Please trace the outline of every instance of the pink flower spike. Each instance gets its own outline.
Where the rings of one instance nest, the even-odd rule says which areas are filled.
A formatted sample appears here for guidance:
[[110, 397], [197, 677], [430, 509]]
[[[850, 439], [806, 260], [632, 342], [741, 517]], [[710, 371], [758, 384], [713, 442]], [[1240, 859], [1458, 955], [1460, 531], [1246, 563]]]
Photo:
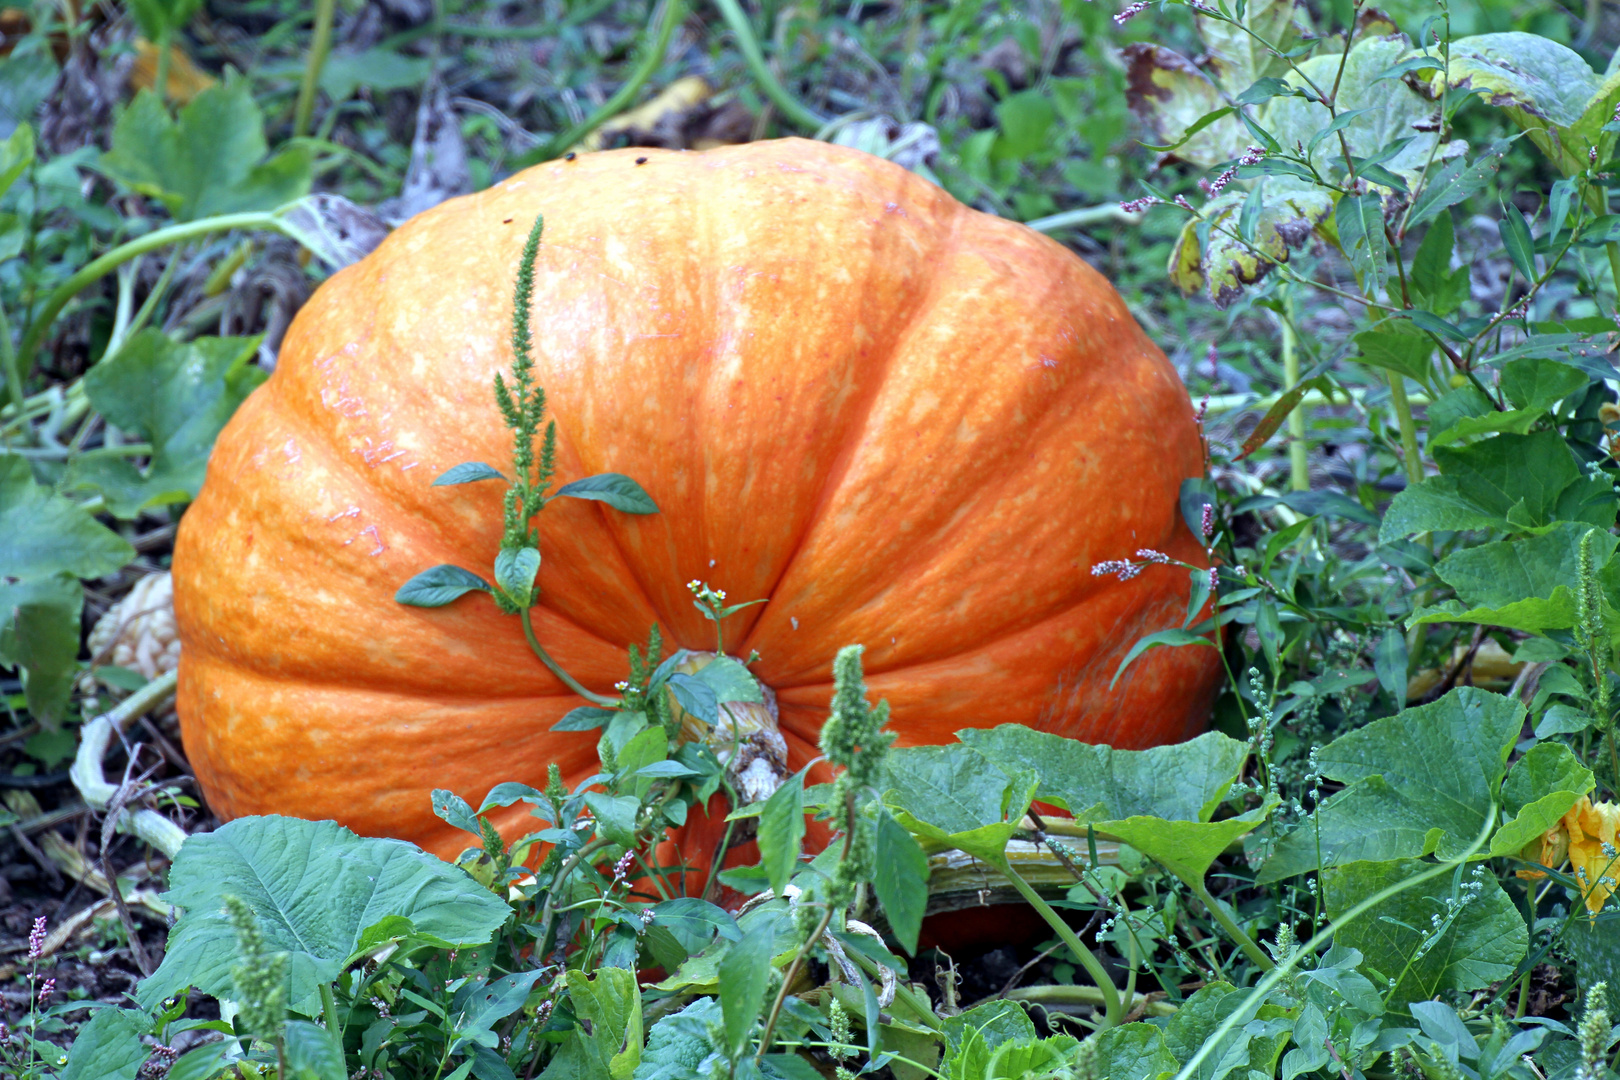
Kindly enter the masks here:
[[55, 978], [48, 978], [41, 987], [38, 996], [38, 1003], [40, 1007], [45, 1007], [55, 992], [56, 982]]
[[1131, 4], [1114, 17], [1113, 21], [1118, 25], [1122, 25], [1146, 10], [1150, 4], [1144, 0]]
[[1212, 538], [1213, 534], [1213, 505], [1205, 502], [1202, 512], [1201, 529], [1202, 535], [1206, 542]]
[[1121, 203], [1120, 208], [1123, 212], [1132, 214], [1142, 212], [1152, 206], [1163, 201], [1151, 194], [1137, 199]]
[[42, 948], [46, 935], [47, 919], [42, 914], [35, 919], [28, 941], [29, 947], [27, 957], [28, 962], [36, 961], [41, 954]]

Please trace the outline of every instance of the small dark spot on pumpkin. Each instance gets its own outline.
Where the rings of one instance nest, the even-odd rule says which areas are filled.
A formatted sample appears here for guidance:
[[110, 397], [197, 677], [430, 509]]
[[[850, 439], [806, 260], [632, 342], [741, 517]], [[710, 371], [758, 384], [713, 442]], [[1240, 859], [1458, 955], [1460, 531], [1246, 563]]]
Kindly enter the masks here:
[[574, 161], [577, 155], [574, 151], [570, 151], [565, 154], [564, 159], [566, 161]]
[[639, 157], [635, 159], [635, 164], [639, 166], [645, 164], [649, 159], [645, 157]]
[[510, 217], [503, 220], [503, 224], [511, 224], [514, 219]]

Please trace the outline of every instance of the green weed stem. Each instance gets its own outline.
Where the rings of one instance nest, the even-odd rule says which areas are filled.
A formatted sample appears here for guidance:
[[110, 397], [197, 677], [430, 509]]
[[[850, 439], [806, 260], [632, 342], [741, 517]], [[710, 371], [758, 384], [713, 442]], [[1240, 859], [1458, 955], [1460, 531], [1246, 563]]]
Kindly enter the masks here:
[[[1310, 489], [1307, 452], [1305, 414], [1302, 402], [1296, 405], [1287, 418], [1290, 441], [1289, 445], [1291, 486], [1295, 491], [1306, 491]], [[1300, 363], [1297, 346], [1297, 338], [1292, 318], [1291, 290], [1285, 287], [1282, 291], [1283, 312], [1279, 320], [1285, 388], [1290, 390], [1298, 384], [1300, 377]]]
[[[1103, 1005], [1104, 995], [1099, 987], [1080, 985], [1040, 985], [1012, 989], [1003, 996], [1007, 999], [1046, 1005]], [[1130, 1013], [1140, 1010], [1147, 1015], [1166, 1017], [1174, 1015], [1179, 1008], [1171, 1002], [1155, 999], [1151, 995], [1137, 994], [1125, 1000]]]
[[213, 233], [239, 229], [267, 229], [283, 231], [280, 218], [273, 212], [247, 212], [206, 218], [162, 228], [122, 244], [92, 261], [70, 277], [53, 291], [17, 349], [14, 364], [20, 370], [31, 370], [33, 357], [48, 333], [55, 319], [79, 292], [133, 258], [170, 244]]
[[296, 100], [293, 124], [293, 136], [297, 137], [305, 135], [309, 129], [319, 80], [330, 51], [336, 0], [316, 0], [314, 32]]
[[781, 84], [770, 70], [746, 15], [736, 0], [714, 0], [715, 5], [736, 38], [738, 47], [759, 88], [784, 116], [802, 129], [815, 132], [828, 121], [795, 99]]
[[19, 414], [26, 410], [27, 400], [16, 350], [12, 341], [9, 321], [5, 313], [4, 306], [0, 303], [0, 377], [4, 378], [8, 393]]
[[1104, 1008], [1104, 1028], [1111, 1028], [1119, 1025], [1123, 1016], [1122, 1005], [1118, 990], [1111, 977], [1093, 952], [1084, 945], [1074, 931], [1022, 876], [1015, 871], [1004, 857], [996, 867], [1052, 928], [1073, 953], [1092, 978], [1101, 994]]
[[1267, 973], [1246, 996], [1243, 1006], [1231, 1012], [1203, 1042], [1200, 1048], [1175, 1076], [1173, 1080], [1189, 1080], [1199, 1074], [1199, 1068], [1228, 1033], [1240, 1023], [1247, 1023], [1252, 1011], [1295, 968], [1303, 957], [1312, 956], [1344, 926], [1390, 898], [1469, 861], [1485, 844], [1496, 824], [1497, 808], [1494, 803], [1482, 828], [1468, 849], [1454, 859], [1438, 862], [1423, 872], [1389, 886], [1356, 904]]
[[532, 624], [532, 607], [523, 607], [521, 619], [526, 637], [531, 649], [547, 668], [574, 693], [599, 706], [610, 708], [618, 707], [619, 703], [617, 699], [598, 694], [586, 688], [561, 667], [544, 649], [539, 642]]
[[1217, 922], [1252, 962], [1265, 972], [1271, 970], [1275, 965], [1248, 933], [1234, 920], [1223, 904], [1211, 895], [1203, 881], [1198, 880], [1189, 882], [1195, 894]]
[[1405, 388], [1404, 376], [1392, 371], [1387, 373], [1392, 401], [1400, 432], [1406, 476], [1410, 484], [1415, 485], [1423, 480], [1423, 469], [1418, 447], [1416, 430], [1411, 409], [1411, 403]]

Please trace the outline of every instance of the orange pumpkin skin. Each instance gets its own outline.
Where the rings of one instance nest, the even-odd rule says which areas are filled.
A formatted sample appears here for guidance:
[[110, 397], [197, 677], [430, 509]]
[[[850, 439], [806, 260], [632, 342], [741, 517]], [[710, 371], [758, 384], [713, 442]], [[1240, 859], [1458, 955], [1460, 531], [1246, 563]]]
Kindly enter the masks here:
[[[573, 782], [595, 771], [595, 733], [550, 733], [551, 724], [579, 703], [532, 656], [516, 621], [476, 594], [434, 611], [397, 605], [397, 587], [428, 566], [453, 562], [487, 577], [501, 537], [501, 484], [432, 487], [439, 473], [465, 460], [510, 469], [510, 442], [491, 397], [493, 374], [509, 368], [510, 295], [519, 252], [536, 213], [547, 217], [535, 288], [536, 366], [558, 427], [558, 483], [609, 470], [637, 478], [662, 513], [633, 518], [591, 502], [559, 500], [538, 517], [544, 560], [536, 632], [564, 668], [601, 693], [626, 676], [625, 647], [657, 623], [673, 645], [713, 649], [713, 628], [694, 608], [685, 583], [703, 578], [738, 600], [769, 598], [726, 621], [726, 646], [775, 690], [793, 769], [814, 755], [837, 648], [861, 642], [871, 699], [888, 698], [900, 745], [948, 743], [957, 729], [1011, 723], [1136, 749], [1188, 737], [1204, 724], [1219, 668], [1213, 649], [1151, 649], [1109, 687], [1122, 656], [1141, 635], [1183, 623], [1190, 587], [1184, 570], [1153, 566], [1129, 583], [1089, 573], [1093, 564], [1150, 547], [1197, 564], [1203, 555], [1178, 516], [1178, 486], [1203, 468], [1197, 428], [1182, 384], [1107, 282], [1062, 246], [1024, 227], [968, 209], [928, 182], [879, 158], [826, 144], [789, 139], [694, 153], [635, 149], [549, 163], [419, 216], [320, 288], [289, 330], [274, 375], [244, 404], [218, 441], [201, 495], [182, 520], [173, 563], [182, 655], [178, 701], [185, 747], [212, 808], [224, 819], [265, 812], [334, 819], [363, 834], [398, 836], [450, 857], [470, 839], [431, 815], [429, 790], [448, 787], [475, 803], [500, 780], [542, 784], [551, 761]], [[511, 836], [535, 824], [521, 803], [496, 821]], [[685, 856], [719, 830], [695, 814]]]

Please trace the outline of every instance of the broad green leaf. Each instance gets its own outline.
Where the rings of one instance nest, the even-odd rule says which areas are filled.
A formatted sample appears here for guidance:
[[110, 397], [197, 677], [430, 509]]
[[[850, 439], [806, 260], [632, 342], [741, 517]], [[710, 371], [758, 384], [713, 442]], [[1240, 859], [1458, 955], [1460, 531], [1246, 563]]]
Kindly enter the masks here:
[[521, 607], [528, 607], [533, 598], [534, 581], [541, 567], [541, 555], [537, 548], [531, 547], [516, 548], [502, 548], [497, 554], [494, 565], [495, 584], [504, 594]]
[[662, 1018], [652, 1026], [641, 1062], [633, 1072], [633, 1080], [706, 1080], [717, 1066], [723, 1067], [725, 1056], [710, 1044], [709, 1030], [722, 1022], [720, 1002], [712, 997], [701, 997], [677, 1012]]
[[1071, 1056], [1078, 1043], [1073, 1037], [1060, 1035], [1039, 1040], [1033, 1024], [1021, 1006], [1005, 1000], [992, 1000], [945, 1020], [944, 1029], [946, 1048], [939, 1072], [948, 1080], [1024, 1080], [1029, 1077], [1063, 1074], [1062, 1067]]
[[282, 1047], [288, 1080], [348, 1080], [343, 1051], [332, 1031], [309, 1021], [293, 1020], [284, 1025], [282, 1035]]
[[149, 1032], [151, 1025], [143, 1014], [135, 1010], [106, 1007], [97, 1009], [92, 1017], [78, 1032], [68, 1052], [68, 1060], [60, 1075], [61, 1080], [134, 1080], [149, 1055], [149, 1047], [142, 1043], [141, 1037]]
[[891, 751], [888, 764], [890, 786], [883, 800], [899, 822], [915, 834], [946, 847], [955, 847], [993, 865], [1003, 861], [1006, 845], [1016, 831], [1037, 787], [1036, 775], [1023, 771], [1007, 774], [967, 744], [959, 743], [945, 746], [913, 747]]
[[1035, 797], [1068, 809], [1078, 823], [1094, 825], [1098, 832], [1125, 843], [1156, 860], [1185, 881], [1200, 883], [1211, 862], [1232, 842], [1264, 822], [1274, 804], [1270, 802], [1239, 817], [1210, 821], [1247, 759], [1247, 745], [1218, 733], [1207, 733], [1187, 743], [1141, 751], [1128, 751], [1081, 743], [1016, 725], [1003, 725], [993, 729], [959, 731], [958, 736], [1005, 772], [1029, 771], [1040, 778]]
[[603, 473], [578, 480], [562, 486], [546, 500], [566, 497], [603, 502], [622, 512], [635, 515], [644, 515], [658, 513], [658, 506], [637, 482], [626, 476], [615, 473]]
[[1563, 521], [1544, 532], [1517, 540], [1493, 542], [1459, 549], [1436, 564], [1435, 573], [1457, 592], [1457, 600], [1416, 611], [1410, 625], [1441, 621], [1477, 622], [1536, 633], [1575, 626], [1577, 619], [1574, 585], [1579, 579], [1579, 549], [1588, 532], [1594, 535], [1594, 556], [1601, 567], [1610, 560], [1620, 540], [1588, 524]]
[[1228, 193], [1211, 200], [1201, 209], [1202, 219], [1189, 220], [1178, 238], [1169, 263], [1172, 281], [1187, 294], [1204, 289], [1218, 306], [1226, 307], [1240, 294], [1243, 286], [1256, 282], [1287, 257], [1288, 250], [1305, 244], [1332, 211], [1331, 197], [1325, 190], [1281, 177], [1265, 179], [1258, 208], [1251, 213], [1254, 250], [1236, 237], [1246, 198], [1240, 193]]
[[586, 792], [582, 798], [596, 818], [599, 832], [613, 843], [626, 847], [634, 846], [636, 837], [636, 822], [641, 800], [632, 795], [614, 796], [599, 792]]
[[1565, 176], [1572, 176], [1589, 168], [1588, 154], [1599, 142], [1602, 126], [1610, 121], [1620, 94], [1620, 71], [1600, 77], [1575, 51], [1539, 34], [1505, 32], [1463, 38], [1450, 43], [1448, 71], [1431, 70], [1431, 93], [1436, 94], [1447, 80], [1453, 89], [1478, 95], [1486, 104], [1503, 109]]
[[784, 901], [771, 901], [748, 910], [736, 918], [736, 933], [722, 933], [700, 952], [690, 955], [678, 970], [656, 986], [660, 990], [714, 994], [718, 992], [722, 980], [721, 965], [736, 943], [744, 936], [758, 930], [769, 937], [768, 953], [773, 958], [790, 949], [796, 949], [800, 941]]
[[804, 782], [805, 771], [801, 770], [780, 785], [765, 802], [758, 819], [758, 845], [762, 863], [773, 891], [780, 897], [798, 865], [805, 833]]
[[43, 34], [22, 37], [9, 56], [0, 59], [0, 138], [10, 138], [20, 126], [32, 120], [38, 107], [50, 94], [58, 78], [59, 70], [52, 53], [52, 43]]
[[363, 86], [375, 93], [414, 88], [424, 82], [431, 72], [433, 61], [426, 57], [406, 56], [388, 48], [374, 47], [361, 51], [333, 50], [321, 70], [319, 85], [333, 102], [344, 102]]
[[131, 0], [129, 7], [142, 34], [149, 41], [155, 42], [168, 39], [172, 32], [183, 28], [202, 5], [202, 0]]
[[20, 668], [29, 715], [47, 729], [54, 732], [68, 715], [73, 685], [78, 673], [78, 659], [84, 591], [80, 583], [69, 575], [60, 575], [0, 585], [0, 666]]
[[733, 1053], [739, 1052], [747, 1045], [750, 1034], [764, 1007], [766, 991], [769, 985], [776, 942], [775, 928], [767, 923], [750, 928], [729, 950], [719, 964], [719, 992], [726, 1040]]
[[582, 706], [572, 710], [551, 727], [551, 731], [581, 731], [598, 729], [610, 721], [616, 715], [616, 711], [592, 706]]
[[1398, 702], [1404, 702], [1408, 683], [1409, 661], [1408, 645], [1405, 634], [1396, 626], [1384, 633], [1380, 639], [1374, 655], [1374, 668], [1379, 684], [1392, 699]]
[[1548, 430], [1523, 435], [1503, 434], [1464, 447], [1437, 447], [1432, 454], [1442, 474], [1454, 480], [1460, 495], [1485, 512], [1512, 521], [1523, 521], [1522, 528], [1547, 524], [1553, 517], [1565, 491], [1582, 478], [1572, 455], [1559, 433]]
[[464, 462], [453, 467], [442, 474], [433, 482], [433, 486], [452, 486], [489, 479], [505, 480], [504, 475], [492, 467], [482, 462]]
[[103, 456], [73, 460], [69, 474], [69, 485], [98, 489], [116, 517], [132, 518], [145, 508], [193, 500], [200, 489], [214, 440], [242, 402], [267, 376], [263, 370], [251, 364], [259, 338], [201, 338], [182, 344], [155, 329], [146, 329], [127, 341], [119, 351], [91, 369], [83, 379], [90, 402], [113, 424], [150, 442], [154, 448], [149, 466], [138, 470], [128, 459]]
[[267, 816], [236, 819], [213, 832], [188, 837], [171, 868], [167, 901], [185, 911], [171, 933], [160, 969], [138, 986], [137, 1000], [148, 1007], [191, 986], [220, 998], [235, 993], [231, 970], [237, 962], [236, 932], [224, 911], [223, 896], [239, 896], [255, 913], [268, 950], [289, 953], [289, 1009], [308, 1017], [320, 1013], [318, 986], [335, 979], [342, 966], [352, 960], [361, 934], [389, 914], [411, 919], [418, 932], [462, 946], [486, 943], [511, 914], [508, 906], [465, 873], [402, 841], [359, 837], [333, 822]]
[[1459, 855], [1479, 832], [1496, 799], [1510, 754], [1522, 727], [1525, 709], [1520, 702], [1470, 687], [1456, 688], [1434, 703], [1405, 710], [1339, 737], [1319, 752], [1318, 761], [1323, 777], [1348, 785], [1320, 805], [1310, 819], [1281, 840], [1273, 857], [1262, 866], [1256, 880], [1266, 883], [1318, 868], [1358, 861], [1421, 857], [1435, 852], [1443, 859]]
[[135, 552], [128, 542], [69, 500], [53, 494], [35, 484], [28, 462], [20, 456], [0, 454], [0, 578], [32, 580], [64, 573], [83, 578], [96, 578], [111, 574], [134, 558]]
[[1509, 401], [1522, 409], [1542, 411], [1549, 409], [1556, 403], [1585, 390], [1591, 380], [1586, 373], [1561, 362], [1541, 357], [1524, 357], [1510, 361], [1503, 366], [1500, 378], [1500, 388]]
[[117, 119], [111, 138], [111, 150], [100, 158], [100, 169], [115, 180], [163, 202], [178, 222], [223, 214], [270, 210], [304, 196], [310, 188], [313, 154], [305, 147], [286, 148], [269, 157], [263, 130], [264, 119], [245, 77], [230, 76], [223, 82], [204, 90], [173, 119], [151, 90], [142, 91]]
[[1383, 516], [1383, 523], [1379, 527], [1379, 540], [1387, 544], [1417, 533], [1452, 533], [1461, 529], [1506, 529], [1511, 527], [1503, 518], [1485, 512], [1464, 497], [1451, 476], [1431, 476], [1397, 493]]
[[1490, 840], [1491, 856], [1514, 856], [1558, 822], [1580, 798], [1594, 790], [1595, 780], [1592, 772], [1582, 765], [1567, 747], [1558, 743], [1541, 743], [1531, 749], [1513, 765], [1502, 788], [1502, 797], [1505, 820]]
[[481, 832], [477, 819], [469, 803], [457, 794], [446, 789], [435, 789], [431, 792], [430, 801], [434, 814], [447, 823], [463, 831], [479, 836]]
[[1163, 1029], [1153, 1024], [1136, 1022], [1106, 1030], [1095, 1036], [1098, 1075], [1111, 1080], [1160, 1080], [1174, 1075], [1180, 1064], [1166, 1045]]
[[718, 704], [730, 702], [762, 703], [764, 699], [759, 683], [742, 663], [730, 657], [723, 656], [714, 658], [693, 674], [694, 678], [708, 687], [713, 693]]
[[428, 608], [442, 607], [470, 592], [476, 591], [491, 592], [491, 586], [479, 576], [460, 567], [448, 564], [442, 564], [421, 572], [402, 585], [395, 595], [396, 602], [404, 605]]
[[1431, 375], [1430, 359], [1434, 348], [1433, 339], [1406, 320], [1386, 320], [1375, 328], [1355, 334], [1353, 340], [1360, 354], [1359, 359], [1365, 363], [1388, 370], [1422, 383], [1427, 383]]
[[718, 936], [731, 940], [740, 939], [741, 933], [734, 918], [725, 909], [696, 897], [676, 897], [652, 906], [653, 925], [667, 929], [689, 956], [706, 949]]
[[1240, 1069], [1239, 1076], [1251, 1075], [1251, 1071], [1271, 1076], [1269, 1067], [1288, 1041], [1287, 1032], [1256, 1037], [1246, 1029], [1256, 1016], [1268, 1013], [1283, 1014], [1276, 1006], [1261, 1007], [1263, 999], [1249, 1003], [1250, 993], [1225, 982], [1214, 982], [1201, 988], [1183, 1004], [1165, 1026], [1165, 1045], [1180, 1062], [1190, 1060], [1214, 1034], [1218, 1026], [1233, 1012], [1244, 1010], [1242, 1020], [1223, 1037], [1220, 1045], [1208, 1055], [1193, 1076], [1200, 1080], [1219, 1080]]
[[634, 970], [602, 967], [591, 976], [574, 969], [567, 973], [568, 992], [577, 1018], [585, 1023], [575, 1028], [542, 1075], [543, 1080], [630, 1080], [641, 1060], [643, 1047], [642, 1005]]
[[1414, 256], [1409, 277], [1416, 301], [1441, 316], [1450, 315], [1468, 298], [1468, 268], [1464, 266], [1453, 268], [1451, 263], [1455, 240], [1454, 224], [1450, 213], [1436, 211], [1433, 223], [1425, 233]]
[[891, 931], [908, 954], [915, 954], [928, 896], [929, 860], [911, 835], [885, 810], [879, 807], [876, 814], [873, 890], [887, 917]]
[[1003, 999], [992, 999], [961, 1013], [944, 1019], [942, 1030], [948, 1056], [959, 1053], [973, 1036], [978, 1035], [992, 1051], [1006, 1043], [1034, 1039], [1038, 1033], [1023, 1007], [1014, 1002]]
[[[1461, 876], [1464, 887], [1478, 888], [1478, 895], [1469, 898], [1444, 933], [1423, 952], [1421, 948], [1434, 931], [1433, 917], [1444, 916], [1446, 900], [1452, 896], [1452, 878], [1445, 874], [1394, 895], [1335, 932], [1335, 944], [1360, 950], [1363, 971], [1397, 981], [1388, 994], [1391, 1005], [1426, 1000], [1446, 990], [1465, 991], [1483, 988], [1510, 975], [1528, 947], [1528, 933], [1524, 920], [1492, 874], [1479, 871]], [[1416, 860], [1404, 859], [1381, 862], [1355, 862], [1327, 869], [1322, 876], [1324, 898], [1330, 920], [1384, 888], [1418, 874], [1432, 864]]]
[[1157, 144], [1176, 146], [1164, 156], [1184, 161], [1201, 168], [1211, 168], [1241, 155], [1247, 138], [1239, 122], [1229, 113], [1188, 136], [1187, 132], [1203, 117], [1227, 107], [1214, 83], [1190, 61], [1172, 50], [1153, 43], [1131, 43], [1122, 49], [1126, 67], [1126, 100], [1131, 110], [1141, 117]]
[[994, 111], [1000, 133], [994, 149], [995, 156], [1006, 160], [1019, 161], [1039, 151], [1049, 143], [1051, 130], [1056, 114], [1049, 92], [1032, 89], [1013, 94], [996, 104]]
[[1250, 0], [1240, 10], [1241, 16], [1234, 22], [1202, 16], [1196, 18], [1197, 29], [1205, 44], [1211, 69], [1226, 95], [1233, 98], [1246, 91], [1262, 78], [1284, 76], [1291, 68], [1284, 55], [1300, 39], [1301, 29], [1297, 23], [1295, 0]]

